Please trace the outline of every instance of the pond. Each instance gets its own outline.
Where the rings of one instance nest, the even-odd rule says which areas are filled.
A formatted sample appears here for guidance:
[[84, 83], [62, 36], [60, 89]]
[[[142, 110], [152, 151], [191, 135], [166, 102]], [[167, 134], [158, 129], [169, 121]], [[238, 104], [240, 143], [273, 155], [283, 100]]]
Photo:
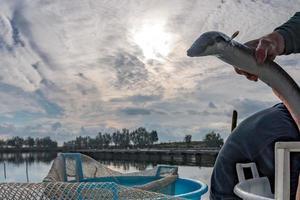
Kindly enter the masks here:
[[[29, 182], [41, 182], [48, 172], [51, 166], [53, 160], [57, 155], [57, 153], [4, 153], [0, 155], [0, 182], [27, 182], [27, 178]], [[135, 161], [113, 160], [103, 160], [95, 159], [110, 168], [124, 173], [139, 171], [152, 168], [159, 164], [169, 164], [163, 161], [152, 163], [154, 162], [141, 162], [134, 160]], [[178, 166], [179, 173], [180, 177], [197, 179], [209, 185], [211, 173], [212, 173], [212, 166], [210, 166], [206, 163], [203, 163], [203, 166], [199, 165], [189, 166], [192, 164], [187, 164], [185, 165], [181, 164], [171, 163]], [[26, 173], [26, 166], [27, 164], [28, 175], [28, 177]], [[208, 195], [205, 195], [204, 199], [208, 199]]]

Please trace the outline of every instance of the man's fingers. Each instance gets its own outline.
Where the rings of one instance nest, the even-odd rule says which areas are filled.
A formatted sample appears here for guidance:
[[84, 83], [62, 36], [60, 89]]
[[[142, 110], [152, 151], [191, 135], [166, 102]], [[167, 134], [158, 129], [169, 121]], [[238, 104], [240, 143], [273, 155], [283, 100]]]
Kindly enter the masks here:
[[[277, 44], [275, 38], [274, 40], [274, 35], [271, 35], [274, 33], [270, 34], [258, 39], [249, 41], [244, 44], [250, 48], [256, 49], [255, 50], [255, 57], [258, 64], [262, 64], [263, 63], [267, 60], [266, 59], [270, 60], [274, 60], [277, 55], [279, 55], [281, 51], [278, 50]], [[258, 76], [248, 73], [242, 70], [237, 67], [235, 67], [235, 70], [238, 74], [246, 76], [247, 79], [254, 81], [258, 81]]]
[[264, 39], [260, 39], [255, 52], [256, 58], [258, 63], [261, 64], [265, 61], [267, 57], [270, 57], [271, 60], [275, 59], [274, 52], [275, 48], [273, 44], [268, 40]]
[[234, 70], [235, 68], [236, 73], [238, 73], [240, 75], [250, 76], [253, 74], [249, 74], [249, 73], [242, 70], [240, 70], [240, 69], [235, 67]]
[[244, 75], [243, 72], [244, 74], [244, 72], [236, 67], [234, 67], [234, 71], [235, 70], [237, 74]]
[[255, 56], [256, 54], [256, 59], [259, 64], [265, 63], [263, 62], [266, 60], [267, 54], [267, 50], [265, 49], [257, 49], [256, 52]]
[[267, 56], [267, 52], [268, 48], [265, 42], [262, 42], [265, 40], [261, 40], [258, 45], [255, 52], [256, 59], [259, 64], [262, 64], [265, 60]]
[[249, 75], [251, 76], [246, 76], [248, 80], [255, 81], [255, 82], [258, 81], [258, 77], [254, 75]]

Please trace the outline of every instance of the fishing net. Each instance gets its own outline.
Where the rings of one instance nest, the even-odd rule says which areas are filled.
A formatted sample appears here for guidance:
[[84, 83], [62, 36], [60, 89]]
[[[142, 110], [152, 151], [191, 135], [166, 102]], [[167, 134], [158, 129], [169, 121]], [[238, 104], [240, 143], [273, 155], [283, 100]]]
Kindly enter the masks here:
[[3, 200], [111, 200], [139, 200], [146, 199], [150, 200], [158, 199], [156, 200], [181, 199], [174, 197], [170, 196], [138, 189], [129, 187], [125, 187], [114, 183], [82, 183], [52, 182], [45, 182], [43, 183], [0, 183], [0, 199]]
[[[178, 176], [177, 171], [177, 167], [169, 166], [158, 166], [148, 170], [130, 173], [121, 173], [117, 171], [111, 169], [88, 156], [82, 154], [76, 153], [63, 153], [58, 155], [56, 159], [54, 160], [48, 175], [44, 178], [44, 182], [52, 181], [57, 182], [75, 181], [80, 182], [87, 180], [92, 180], [103, 181], [107, 181], [114, 182], [118, 184], [122, 184], [122, 180], [131, 181], [132, 187], [145, 190], [159, 192], [163, 192], [168, 194], [172, 194], [172, 189], [171, 184], [175, 182]], [[150, 180], [143, 184], [134, 184], [135, 179], [133, 177]], [[102, 178], [107, 177], [106, 180]]]

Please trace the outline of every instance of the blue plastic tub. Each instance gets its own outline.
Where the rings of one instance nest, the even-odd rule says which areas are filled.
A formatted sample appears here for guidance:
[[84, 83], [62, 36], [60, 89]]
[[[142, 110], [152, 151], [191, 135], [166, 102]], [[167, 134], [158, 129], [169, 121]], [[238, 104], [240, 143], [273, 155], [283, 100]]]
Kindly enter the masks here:
[[[199, 181], [193, 179], [179, 178], [175, 181], [175, 182], [168, 187], [160, 191], [159, 192], [177, 197], [185, 198], [188, 199], [193, 200], [197, 200], [201, 199], [201, 196], [206, 193], [208, 189], [207, 185]], [[88, 179], [82, 179], [81, 182], [98, 182], [109, 183], [109, 182], [131, 187], [146, 184], [146, 183], [160, 179], [160, 177], [154, 176], [117, 176], [113, 177], [92, 178]]]
[[[76, 178], [75, 180], [69, 182], [85, 182], [100, 183], [104, 183], [98, 185], [100, 188], [102, 184], [104, 187], [108, 186], [108, 188], [117, 188], [110, 185], [120, 185], [129, 187], [140, 186], [156, 180], [161, 179], [161, 168], [174, 168], [174, 166], [158, 166], [157, 172], [155, 176], [116, 176], [93, 178], [83, 178], [83, 174], [80, 153], [65, 153], [61, 155], [65, 158], [72, 158], [75, 160]], [[163, 188], [159, 188], [157, 192], [165, 194], [188, 199], [193, 200], [197, 200], [201, 199], [201, 196], [206, 193], [208, 189], [207, 185], [197, 180], [181, 178], [177, 178], [175, 182]], [[117, 200], [117, 191], [113, 191], [113, 194], [115, 195]], [[64, 172], [66, 182], [67, 180], [67, 176]]]
[[197, 200], [201, 199], [202, 195], [206, 193], [208, 190], [208, 186], [205, 184], [199, 181], [192, 179], [182, 178], [178, 178], [175, 182], [175, 196], [193, 200]]

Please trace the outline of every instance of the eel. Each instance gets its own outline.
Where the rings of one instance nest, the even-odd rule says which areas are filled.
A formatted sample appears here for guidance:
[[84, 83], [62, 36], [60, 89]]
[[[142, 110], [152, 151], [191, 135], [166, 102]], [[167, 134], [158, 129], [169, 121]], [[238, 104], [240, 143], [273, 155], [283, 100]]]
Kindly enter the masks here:
[[187, 55], [190, 57], [199, 57], [212, 55], [233, 66], [238, 66], [242, 70], [255, 75], [262, 81], [272, 88], [275, 94], [284, 104], [287, 108], [300, 131], [300, 89], [296, 82], [292, 78], [283, 68], [273, 61], [268, 59], [262, 64], [258, 64], [255, 57], [255, 50], [251, 48], [232, 39], [237, 36], [238, 32], [234, 33], [232, 37], [230, 37], [225, 34], [221, 32], [214, 31], [210, 31], [202, 34], [192, 45], [187, 51]]

